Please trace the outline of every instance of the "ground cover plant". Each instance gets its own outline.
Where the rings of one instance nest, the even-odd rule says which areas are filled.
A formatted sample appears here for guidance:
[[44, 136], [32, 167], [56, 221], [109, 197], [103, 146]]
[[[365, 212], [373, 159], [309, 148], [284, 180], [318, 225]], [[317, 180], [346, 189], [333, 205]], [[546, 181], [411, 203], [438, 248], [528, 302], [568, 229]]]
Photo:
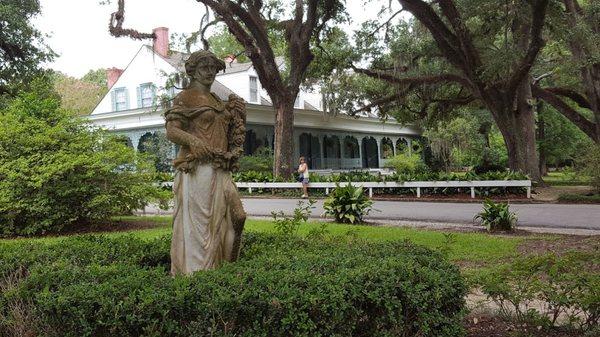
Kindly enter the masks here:
[[600, 258], [596, 251], [577, 252], [571, 251], [563, 254], [547, 253], [541, 255], [520, 257], [511, 262], [494, 267], [487, 271], [478, 279], [477, 283], [485, 294], [489, 296], [498, 306], [503, 315], [514, 317], [517, 321], [527, 323], [546, 328], [553, 327], [561, 323], [587, 332], [590, 336], [600, 333], [600, 274], [598, 270], [600, 263]]
[[323, 207], [325, 209], [325, 213], [334, 217], [336, 222], [343, 223], [349, 223], [354, 224], [363, 222], [363, 217], [369, 213], [372, 209], [373, 202], [366, 196], [362, 187], [358, 187], [348, 184], [342, 187], [341, 188], [338, 183], [335, 188], [325, 201]]
[[475, 216], [473, 220], [481, 220], [481, 225], [485, 226], [490, 232], [499, 231], [511, 231], [516, 227], [518, 218], [515, 213], [510, 211], [509, 204], [500, 202], [496, 203], [488, 199], [484, 201], [482, 211]]
[[169, 235], [147, 240], [130, 235], [112, 237], [89, 235], [58, 239], [42, 245], [30, 242], [0, 246], [3, 264], [0, 269], [4, 290], [0, 299], [0, 328], [5, 335], [27, 326], [34, 335], [55, 336], [208, 336], [385, 336], [408, 335], [435, 336], [463, 336], [461, 324], [466, 286], [456, 267], [446, 262], [441, 254], [406, 242], [372, 243], [348, 237], [344, 240], [311, 240], [294, 237], [248, 232], [244, 239], [244, 246], [240, 260], [215, 271], [197, 273], [190, 277], [172, 277], [168, 275], [169, 251]]

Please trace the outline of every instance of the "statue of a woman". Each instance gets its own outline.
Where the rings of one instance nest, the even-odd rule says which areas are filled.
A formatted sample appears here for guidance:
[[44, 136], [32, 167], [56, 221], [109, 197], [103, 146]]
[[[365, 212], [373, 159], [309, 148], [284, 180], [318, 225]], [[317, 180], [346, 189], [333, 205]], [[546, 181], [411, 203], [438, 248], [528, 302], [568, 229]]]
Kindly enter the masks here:
[[171, 248], [171, 274], [188, 274], [198, 270], [214, 269], [221, 265], [223, 261], [233, 261], [237, 258], [241, 236], [246, 216], [236, 187], [232, 179], [231, 171], [237, 168], [239, 156], [243, 153], [246, 114], [244, 101], [236, 95], [231, 95], [227, 103], [222, 102], [210, 89], [217, 73], [225, 68], [225, 63], [209, 51], [198, 51], [191, 54], [185, 65], [186, 74], [191, 78], [191, 84], [174, 98], [173, 107], [165, 112], [167, 138], [180, 146], [180, 152], [174, 162], [176, 172], [173, 188], [175, 195], [173, 234]]

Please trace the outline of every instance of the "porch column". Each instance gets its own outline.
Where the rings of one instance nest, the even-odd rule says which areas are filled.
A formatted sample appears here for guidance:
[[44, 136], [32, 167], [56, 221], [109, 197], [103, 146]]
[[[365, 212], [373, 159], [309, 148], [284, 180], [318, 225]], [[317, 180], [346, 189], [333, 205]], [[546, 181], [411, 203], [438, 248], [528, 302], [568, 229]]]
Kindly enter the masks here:
[[127, 134], [130, 139], [131, 139], [132, 145], [135, 151], [137, 152], [140, 141], [140, 139], [143, 134], [144, 133], [137, 132], [133, 132], [135, 133]]
[[398, 155], [397, 154], [397, 148], [396, 150], [397, 143], [399, 139], [399, 138], [395, 137], [397, 138], [390, 138], [393, 144], [392, 143], [393, 155], [394, 156]]
[[363, 137], [358, 136], [357, 140], [358, 140], [359, 158], [360, 163], [359, 167], [361, 168], [365, 168], [363, 166], [363, 153], [362, 149], [363, 143]]
[[321, 161], [320, 168], [322, 169], [326, 169], [327, 167], [327, 165], [325, 163], [325, 159], [324, 155], [325, 149], [325, 145], [324, 141], [325, 135], [320, 133], [318, 135], [320, 154], [320, 163]]
[[380, 169], [383, 165], [383, 154], [382, 141], [382, 137], [380, 136], [376, 136], [378, 137], [375, 137], [377, 143], [378, 149], [378, 167], [380, 167]]
[[407, 140], [408, 148], [408, 154], [411, 155], [412, 155], [413, 150], [412, 149], [412, 139], [410, 138], [404, 138]]

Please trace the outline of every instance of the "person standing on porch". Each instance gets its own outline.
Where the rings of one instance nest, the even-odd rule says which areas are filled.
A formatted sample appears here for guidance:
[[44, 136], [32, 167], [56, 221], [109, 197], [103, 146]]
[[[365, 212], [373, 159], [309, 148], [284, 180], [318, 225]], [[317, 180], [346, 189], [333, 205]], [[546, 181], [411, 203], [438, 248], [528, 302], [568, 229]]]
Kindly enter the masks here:
[[307, 163], [306, 165], [305, 157], [301, 156], [299, 159], [300, 165], [299, 163], [298, 171], [299, 175], [300, 173], [299, 180], [302, 184], [303, 192], [302, 198], [308, 198], [308, 191], [309, 175], [309, 171]]

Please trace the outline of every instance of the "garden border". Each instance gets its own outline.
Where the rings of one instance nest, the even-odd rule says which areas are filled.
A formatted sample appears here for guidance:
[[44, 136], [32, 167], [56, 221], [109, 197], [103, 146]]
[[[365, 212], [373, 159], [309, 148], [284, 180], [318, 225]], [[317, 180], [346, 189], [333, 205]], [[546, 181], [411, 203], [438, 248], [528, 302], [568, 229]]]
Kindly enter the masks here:
[[[329, 195], [329, 189], [337, 187], [335, 185], [344, 186], [350, 184], [368, 189], [369, 193], [369, 197], [373, 197], [373, 188], [416, 188], [417, 199], [421, 197], [421, 188], [471, 188], [471, 198], [475, 198], [475, 188], [480, 187], [527, 187], [527, 198], [531, 199], [531, 180], [491, 180], [489, 181], [419, 181], [397, 182], [321, 182], [309, 183], [307, 188], [325, 188], [325, 193]], [[237, 188], [247, 188], [250, 194], [253, 188], [280, 189], [297, 189], [302, 188], [302, 184], [298, 182], [236, 182]]]

